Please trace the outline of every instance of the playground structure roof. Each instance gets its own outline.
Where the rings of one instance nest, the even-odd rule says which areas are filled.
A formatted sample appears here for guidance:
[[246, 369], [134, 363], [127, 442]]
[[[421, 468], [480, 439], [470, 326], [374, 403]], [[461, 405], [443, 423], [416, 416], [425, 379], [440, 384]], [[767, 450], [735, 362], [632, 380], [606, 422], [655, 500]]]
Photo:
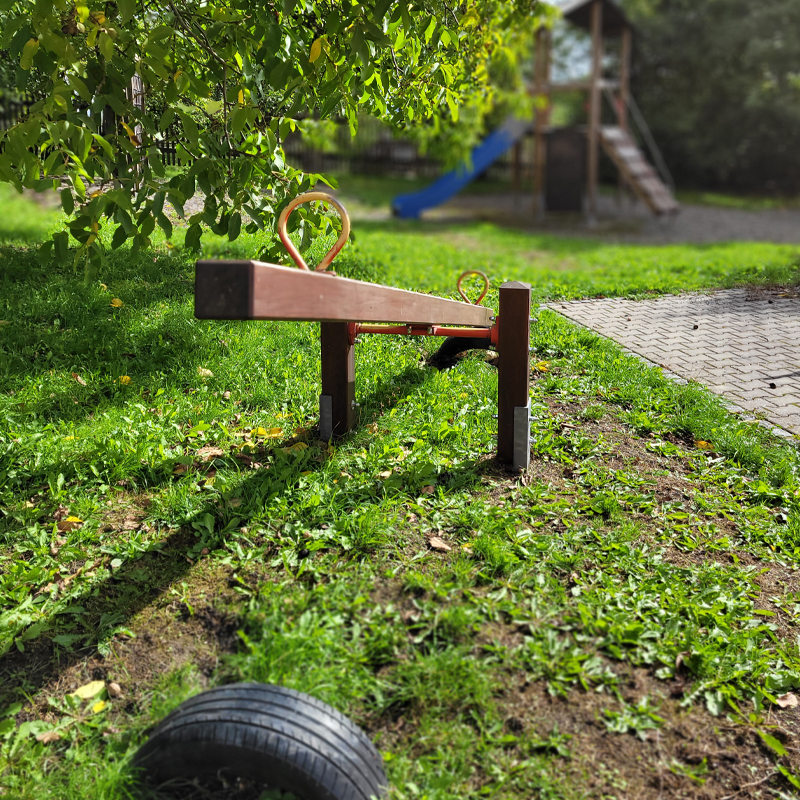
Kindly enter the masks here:
[[[612, 0], [602, 0], [602, 36], [607, 37], [615, 37], [620, 36], [626, 27], [632, 28], [633, 26], [618, 4]], [[573, 24], [591, 32], [591, 19], [593, 0], [568, 0], [561, 8], [563, 17]]]

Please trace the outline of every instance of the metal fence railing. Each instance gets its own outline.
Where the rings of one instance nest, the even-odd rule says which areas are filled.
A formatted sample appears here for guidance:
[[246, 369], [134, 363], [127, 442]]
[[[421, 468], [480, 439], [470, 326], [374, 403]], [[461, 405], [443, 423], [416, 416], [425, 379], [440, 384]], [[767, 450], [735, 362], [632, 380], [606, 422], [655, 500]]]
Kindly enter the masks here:
[[[421, 153], [414, 143], [406, 139], [395, 137], [388, 128], [376, 120], [368, 119], [362, 122], [357, 137], [351, 138], [347, 124], [337, 125], [332, 141], [322, 148], [298, 131], [290, 135], [283, 144], [288, 164], [307, 172], [372, 175], [386, 177], [433, 179], [442, 173], [442, 162]], [[484, 174], [488, 180], [518, 183], [531, 182], [533, 175], [533, 145], [531, 137], [522, 140], [518, 148], [510, 150], [491, 165]], [[34, 102], [32, 98], [4, 98], [0, 95], [0, 130], [7, 130], [25, 116]], [[178, 165], [178, 137], [171, 130], [166, 137], [157, 143], [166, 166]]]

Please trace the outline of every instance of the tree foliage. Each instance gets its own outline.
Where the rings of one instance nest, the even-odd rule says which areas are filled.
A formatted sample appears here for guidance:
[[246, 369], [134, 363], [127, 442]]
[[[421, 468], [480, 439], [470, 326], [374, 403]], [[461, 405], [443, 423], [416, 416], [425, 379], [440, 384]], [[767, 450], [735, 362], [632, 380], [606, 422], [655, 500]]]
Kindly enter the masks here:
[[637, 22], [633, 91], [679, 184], [699, 187], [796, 193], [800, 190], [800, 95], [800, 4], [795, 0], [628, 0], [627, 7]]
[[[0, 136], [0, 180], [37, 189], [59, 185], [65, 211], [71, 216], [68, 234], [80, 244], [76, 257], [97, 265], [105, 255], [101, 228], [113, 225], [113, 246], [147, 247], [156, 224], [170, 237], [173, 228], [163, 208], [168, 201], [180, 212], [191, 196], [203, 194], [203, 210], [188, 216], [187, 247], [198, 248], [204, 225], [234, 240], [242, 229], [272, 231], [282, 205], [318, 178], [301, 174], [286, 163], [281, 143], [295, 128], [298, 116], [310, 114], [323, 119], [342, 114], [354, 132], [359, 114], [372, 114], [400, 128], [441, 117], [457, 120], [461, 106], [489, 104], [492, 93], [489, 68], [493, 51], [502, 44], [504, 31], [530, 29], [548, 13], [537, 0], [364, 0], [165, 0], [110, 0], [86, 5], [80, 0], [0, 0], [0, 47], [16, 64], [17, 89], [33, 91], [37, 102], [28, 116]], [[169, 138], [178, 139], [178, 174], [167, 173], [158, 144]], [[55, 254], [64, 258], [70, 241], [66, 232], [54, 237]], [[273, 244], [261, 256], [277, 257]], [[305, 220], [319, 222], [309, 211]]]

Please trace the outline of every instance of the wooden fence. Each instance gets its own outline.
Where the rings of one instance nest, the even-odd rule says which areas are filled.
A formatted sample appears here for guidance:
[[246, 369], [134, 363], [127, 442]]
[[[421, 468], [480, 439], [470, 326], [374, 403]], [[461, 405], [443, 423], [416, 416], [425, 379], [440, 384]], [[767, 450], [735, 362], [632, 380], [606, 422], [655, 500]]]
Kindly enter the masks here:
[[0, 130], [6, 130], [13, 126], [18, 120], [28, 113], [30, 106], [35, 102], [33, 98], [25, 97], [21, 99], [14, 99], [0, 95]]

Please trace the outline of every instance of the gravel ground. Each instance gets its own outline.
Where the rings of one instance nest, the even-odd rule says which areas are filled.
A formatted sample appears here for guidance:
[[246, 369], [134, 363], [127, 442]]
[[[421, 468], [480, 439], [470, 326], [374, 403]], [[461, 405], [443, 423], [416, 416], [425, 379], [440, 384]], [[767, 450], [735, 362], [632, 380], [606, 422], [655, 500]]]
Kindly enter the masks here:
[[626, 201], [619, 204], [614, 197], [600, 196], [598, 222], [590, 228], [581, 215], [551, 214], [542, 222], [533, 223], [532, 200], [530, 196], [512, 194], [496, 196], [461, 195], [440, 207], [425, 213], [424, 220], [468, 220], [482, 219], [519, 225], [527, 229], [570, 236], [592, 236], [624, 242], [658, 243], [705, 243], [735, 241], [767, 241], [777, 243], [800, 243], [800, 209], [751, 211], [698, 205], [684, 205], [677, 216], [669, 218], [655, 218], [643, 204]]

